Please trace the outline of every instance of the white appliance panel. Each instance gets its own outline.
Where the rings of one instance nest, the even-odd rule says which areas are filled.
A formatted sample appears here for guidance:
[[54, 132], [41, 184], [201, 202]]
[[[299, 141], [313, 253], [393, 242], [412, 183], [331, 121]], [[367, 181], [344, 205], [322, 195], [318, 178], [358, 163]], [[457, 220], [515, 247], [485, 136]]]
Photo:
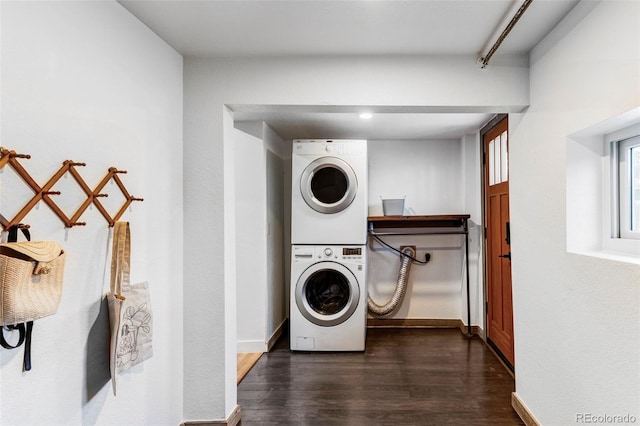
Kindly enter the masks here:
[[293, 142], [292, 163], [292, 204], [291, 219], [292, 223], [291, 238], [292, 244], [366, 244], [366, 233], [368, 206], [367, 199], [368, 192], [367, 181], [367, 140], [297, 140]]
[[326, 245], [306, 246], [294, 245], [292, 249], [290, 327], [290, 348], [295, 351], [361, 351], [365, 349], [367, 307], [366, 267], [366, 245], [347, 246], [341, 245]]

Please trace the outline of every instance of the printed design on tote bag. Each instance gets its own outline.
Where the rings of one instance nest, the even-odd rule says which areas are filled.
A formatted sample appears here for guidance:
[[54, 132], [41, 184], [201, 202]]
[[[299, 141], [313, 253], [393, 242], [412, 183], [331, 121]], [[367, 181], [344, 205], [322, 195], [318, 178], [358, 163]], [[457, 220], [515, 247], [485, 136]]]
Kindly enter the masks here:
[[126, 310], [122, 318], [121, 335], [119, 341], [117, 353], [117, 366], [122, 367], [137, 359], [138, 355], [138, 345], [137, 345], [139, 333], [149, 334], [151, 330], [150, 326], [151, 320], [151, 314], [148, 310], [147, 303], [143, 303], [136, 308], [130, 305]]

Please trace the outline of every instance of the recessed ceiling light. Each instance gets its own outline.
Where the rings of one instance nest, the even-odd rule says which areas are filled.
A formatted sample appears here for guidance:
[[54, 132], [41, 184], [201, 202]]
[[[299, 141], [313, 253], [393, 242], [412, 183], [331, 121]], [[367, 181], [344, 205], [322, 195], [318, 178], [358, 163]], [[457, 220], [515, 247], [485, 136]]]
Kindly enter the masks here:
[[362, 119], [371, 119], [373, 115], [370, 113], [360, 113], [359, 116]]

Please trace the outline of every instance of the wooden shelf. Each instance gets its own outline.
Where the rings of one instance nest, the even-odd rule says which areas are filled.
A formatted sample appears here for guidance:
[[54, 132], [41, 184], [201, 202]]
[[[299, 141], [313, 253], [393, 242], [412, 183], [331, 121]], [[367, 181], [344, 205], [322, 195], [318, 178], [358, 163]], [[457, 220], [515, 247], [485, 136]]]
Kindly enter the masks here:
[[464, 215], [425, 215], [403, 216], [368, 216], [369, 225], [378, 228], [413, 228], [426, 227], [430, 228], [437, 227], [463, 227], [471, 215], [466, 214]]

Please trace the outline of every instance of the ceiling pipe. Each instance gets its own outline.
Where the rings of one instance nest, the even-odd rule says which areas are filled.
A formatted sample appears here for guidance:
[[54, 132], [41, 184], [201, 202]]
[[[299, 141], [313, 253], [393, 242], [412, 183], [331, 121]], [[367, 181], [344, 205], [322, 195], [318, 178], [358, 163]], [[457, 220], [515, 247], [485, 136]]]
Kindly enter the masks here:
[[533, 0], [524, 0], [523, 4], [520, 7], [516, 12], [505, 28], [489, 50], [486, 55], [482, 56], [477, 60], [478, 64], [481, 69], [485, 69], [488, 65], [491, 58], [511, 31], [522, 16]]

